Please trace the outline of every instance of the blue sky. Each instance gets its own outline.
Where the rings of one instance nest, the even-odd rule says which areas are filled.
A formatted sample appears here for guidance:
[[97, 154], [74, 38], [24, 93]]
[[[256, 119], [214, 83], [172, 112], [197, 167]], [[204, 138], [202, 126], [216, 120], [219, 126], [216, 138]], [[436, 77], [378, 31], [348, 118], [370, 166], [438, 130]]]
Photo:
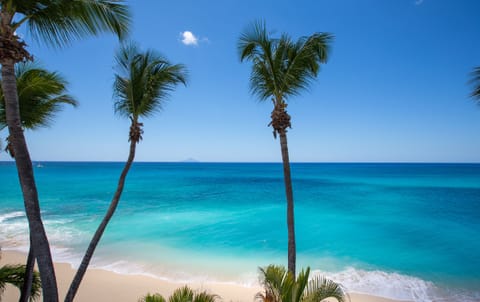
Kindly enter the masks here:
[[[317, 32], [329, 32], [335, 35], [330, 58], [309, 90], [288, 101], [293, 127], [288, 133], [291, 161], [303, 162], [480, 162], [480, 108], [469, 97], [468, 75], [474, 66], [480, 66], [480, 1], [428, 0], [368, 0], [250, 1], [223, 0], [161, 1], [137, 0], [128, 2], [134, 15], [130, 38], [142, 47], [155, 49], [175, 63], [183, 63], [189, 68], [189, 84], [173, 92], [162, 113], [144, 121], [144, 139], [137, 148], [137, 161], [179, 161], [189, 158], [205, 161], [281, 161], [279, 141], [273, 139], [271, 128], [267, 127], [272, 106], [269, 102], [261, 103], [249, 93], [250, 63], [239, 63], [236, 45], [241, 32], [254, 20], [262, 19], [266, 21], [268, 29], [277, 34], [287, 32], [295, 38]], [[125, 161], [127, 156], [129, 121], [114, 115], [112, 98], [113, 56], [119, 44], [113, 36], [107, 35], [80, 40], [63, 49], [54, 49], [32, 40], [28, 33], [20, 30], [36, 60], [48, 69], [58, 71], [70, 81], [70, 92], [81, 103], [77, 109], [67, 108], [58, 115], [52, 127], [26, 133], [33, 160]], [[186, 30], [194, 36], [186, 36], [197, 45], [182, 43]], [[8, 156], [1, 152], [0, 160], [8, 160]], [[6, 135], [5, 129], [0, 135], [3, 139]]]

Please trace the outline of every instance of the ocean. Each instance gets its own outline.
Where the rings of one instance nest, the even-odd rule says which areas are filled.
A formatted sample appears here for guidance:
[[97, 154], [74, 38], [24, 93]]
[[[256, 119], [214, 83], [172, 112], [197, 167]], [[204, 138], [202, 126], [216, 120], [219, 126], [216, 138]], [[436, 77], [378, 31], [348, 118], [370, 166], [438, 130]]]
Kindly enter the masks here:
[[[422, 302], [433, 301], [480, 301], [480, 164], [435, 164], [293, 163], [292, 167], [297, 241], [297, 270], [308, 266], [317, 274], [323, 274], [341, 283], [350, 291], [373, 294], [396, 299]], [[139, 273], [182, 282], [189, 281], [237, 283], [252, 287], [258, 280], [258, 267], [272, 263], [286, 265], [287, 235], [285, 198], [281, 163], [133, 163], [120, 204], [97, 249], [92, 266], [127, 274]], [[44, 221], [56, 261], [78, 264], [88, 243], [111, 200], [123, 163], [35, 162], [35, 173]], [[0, 168], [0, 246], [5, 250], [28, 251], [28, 235], [22, 197], [14, 164], [10, 162], [1, 162]]]

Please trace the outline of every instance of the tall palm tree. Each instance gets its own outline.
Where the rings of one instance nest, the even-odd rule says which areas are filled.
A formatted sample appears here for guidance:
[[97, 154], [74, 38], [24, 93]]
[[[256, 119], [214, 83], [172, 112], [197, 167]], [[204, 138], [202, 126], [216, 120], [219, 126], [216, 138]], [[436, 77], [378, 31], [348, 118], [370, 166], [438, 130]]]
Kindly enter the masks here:
[[[205, 291], [199, 292], [195, 292], [187, 286], [183, 286], [183, 287], [176, 289], [169, 298], [167, 302], [214, 302], [217, 300], [218, 296], [214, 294], [210, 294]], [[157, 294], [148, 294], [137, 301], [139, 302], [166, 302], [166, 300], [161, 294], [155, 293]]]
[[[20, 114], [22, 126], [25, 129], [34, 130], [41, 127], [46, 127], [50, 125], [54, 117], [62, 108], [62, 104], [68, 104], [73, 106], [77, 106], [77, 101], [71, 96], [66, 93], [68, 83], [61, 75], [56, 72], [51, 72], [32, 63], [21, 62], [16, 67], [15, 71]], [[28, 301], [33, 278], [32, 276], [35, 259], [33, 253], [31, 244], [27, 260], [25, 280], [27, 280], [22, 290], [21, 301]], [[7, 125], [5, 110], [5, 101], [3, 91], [0, 86], [0, 130], [4, 129]], [[5, 150], [14, 158], [13, 146], [10, 143], [10, 136], [7, 136], [7, 144]]]
[[252, 69], [250, 79], [251, 93], [263, 101], [271, 99], [274, 106], [271, 116], [271, 121], [274, 137], [279, 135], [281, 148], [287, 204], [288, 250], [288, 269], [295, 277], [296, 255], [294, 220], [294, 203], [287, 140], [287, 128], [291, 128], [290, 117], [286, 110], [288, 99], [299, 94], [302, 90], [306, 89], [319, 72], [321, 63], [326, 63], [330, 46], [333, 36], [327, 33], [315, 33], [310, 36], [301, 37], [297, 41], [293, 41], [287, 34], [283, 34], [278, 38], [271, 38], [264, 22], [256, 22], [242, 34], [238, 43], [239, 56], [241, 61], [247, 60], [252, 62]]
[[257, 301], [262, 302], [319, 302], [329, 298], [334, 298], [339, 302], [345, 302], [351, 300], [340, 284], [321, 276], [318, 276], [310, 280], [309, 279], [310, 268], [301, 271], [297, 278], [283, 267], [271, 265], [265, 268], [260, 268], [260, 282], [265, 291], [257, 293], [255, 297]]
[[69, 289], [65, 301], [72, 301], [76, 293], [99, 241], [116, 209], [122, 193], [127, 175], [135, 156], [136, 146], [142, 138], [144, 124], [139, 121], [139, 117], [149, 117], [160, 110], [169, 94], [179, 84], [186, 84], [186, 68], [180, 64], [173, 65], [165, 58], [151, 50], [142, 53], [133, 43], [121, 48], [115, 57], [118, 71], [115, 76], [115, 80], [113, 88], [115, 101], [114, 106], [116, 113], [130, 119], [131, 123], [129, 135], [130, 149], [127, 161], [121, 173], [116, 190], [106, 214], [96, 231], [89, 245], [82, 261]]
[[54, 269], [47, 237], [41, 217], [37, 190], [30, 156], [23, 132], [19, 109], [19, 104], [15, 76], [15, 63], [31, 60], [33, 56], [26, 50], [26, 44], [15, 32], [24, 26], [36, 40], [55, 46], [65, 46], [76, 39], [91, 35], [96, 35], [102, 32], [112, 32], [122, 38], [126, 35], [130, 20], [128, 11], [122, 0], [78, 0], [74, 1], [58, 0], [0, 0], [0, 61], [2, 78], [1, 85], [4, 93], [6, 118], [23, 196], [30, 231], [31, 241], [38, 264], [41, 277], [44, 301], [58, 301], [58, 293]]
[[480, 66], [476, 67], [475, 67], [471, 73], [471, 78], [470, 82], [474, 85], [472, 93], [471, 92], [471, 97], [480, 102]]
[[[15, 72], [18, 96], [20, 115], [22, 128], [31, 130], [35, 130], [42, 127], [47, 127], [51, 125], [55, 116], [62, 108], [63, 103], [76, 107], [78, 104], [74, 98], [66, 93], [68, 83], [58, 72], [51, 72], [35, 64], [22, 62], [17, 65]], [[0, 86], [0, 130], [6, 128], [7, 124], [5, 110], [5, 100], [2, 88]], [[12, 145], [8, 144], [9, 138], [7, 138], [7, 143], [6, 150], [14, 157]]]

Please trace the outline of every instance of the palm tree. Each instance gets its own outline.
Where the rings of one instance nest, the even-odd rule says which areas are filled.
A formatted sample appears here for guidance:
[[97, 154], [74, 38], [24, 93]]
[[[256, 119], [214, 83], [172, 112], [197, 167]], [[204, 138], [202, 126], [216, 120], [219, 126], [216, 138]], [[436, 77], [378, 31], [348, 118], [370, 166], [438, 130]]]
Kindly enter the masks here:
[[[71, 96], [65, 93], [68, 83], [62, 76], [55, 72], [50, 72], [34, 64], [22, 62], [17, 65], [15, 70], [17, 90], [22, 127], [26, 129], [34, 130], [41, 127], [46, 127], [50, 125], [56, 115], [62, 108], [62, 104], [69, 104], [73, 106], [77, 106], [77, 101]], [[32, 279], [34, 262], [35, 262], [31, 245], [27, 260], [25, 280], [27, 280], [22, 291], [21, 301], [28, 301]], [[7, 125], [5, 111], [5, 101], [3, 91], [0, 86], [0, 130], [4, 129]], [[7, 145], [5, 149], [14, 158], [13, 146], [10, 143], [10, 136], [6, 136]]]
[[341, 285], [322, 276], [318, 276], [310, 280], [309, 279], [310, 268], [301, 271], [297, 279], [288, 271], [284, 267], [280, 266], [271, 265], [265, 268], [260, 268], [260, 282], [265, 291], [257, 293], [255, 297], [257, 301], [262, 302], [319, 302], [329, 298], [334, 298], [339, 302], [351, 301], [349, 297], [345, 292]]
[[474, 85], [473, 90], [470, 96], [476, 100], [480, 102], [480, 66], [476, 67], [475, 67], [473, 71], [471, 73], [471, 78], [470, 82]]
[[23, 132], [19, 109], [19, 104], [15, 76], [15, 64], [32, 59], [32, 55], [26, 50], [26, 44], [16, 33], [22, 26], [26, 28], [36, 40], [55, 46], [64, 46], [76, 39], [91, 35], [96, 35], [102, 32], [112, 32], [123, 38], [126, 34], [130, 19], [128, 11], [122, 0], [83, 0], [71, 1], [49, 0], [0, 0], [0, 61], [2, 78], [1, 83], [5, 100], [6, 119], [15, 156], [15, 160], [24, 200], [25, 208], [30, 230], [31, 242], [35, 251], [41, 277], [44, 301], [58, 301], [58, 293], [55, 274], [48, 241], [41, 217], [37, 190], [31, 160]]
[[238, 43], [238, 49], [241, 61], [247, 60], [252, 62], [252, 69], [250, 79], [251, 92], [263, 101], [270, 99], [273, 101], [274, 108], [271, 115], [271, 121], [274, 137], [279, 135], [281, 148], [287, 204], [288, 250], [288, 269], [295, 277], [296, 255], [294, 220], [294, 205], [287, 140], [287, 128], [291, 128], [290, 117], [286, 110], [288, 99], [299, 94], [302, 90], [306, 89], [319, 72], [321, 63], [327, 62], [329, 47], [334, 36], [327, 33], [315, 33], [310, 36], [302, 37], [295, 42], [286, 34], [282, 34], [280, 38], [270, 38], [264, 22], [256, 22], [242, 34]]
[[[21, 290], [25, 280], [26, 271], [27, 269], [25, 265], [6, 265], [1, 267], [0, 268], [0, 302], [1, 300], [1, 296], [5, 289], [7, 283], [11, 284]], [[32, 281], [30, 289], [30, 301], [34, 301], [40, 297], [41, 285], [40, 276], [38, 272], [34, 271], [32, 274]]]
[[113, 89], [115, 101], [114, 107], [117, 114], [129, 118], [131, 122], [129, 135], [130, 149], [127, 161], [121, 173], [116, 191], [105, 216], [96, 231], [91, 241], [67, 294], [65, 301], [72, 301], [76, 293], [97, 245], [117, 207], [123, 190], [127, 174], [135, 157], [136, 145], [142, 139], [143, 129], [143, 123], [139, 122], [139, 117], [149, 117], [160, 110], [169, 94], [180, 83], [186, 85], [186, 68], [180, 64], [172, 65], [168, 60], [152, 51], [141, 52], [133, 43], [121, 48], [116, 56], [116, 60], [118, 72], [115, 76], [115, 80]]
[[[195, 292], [187, 286], [183, 286], [183, 287], [176, 289], [169, 298], [167, 302], [214, 302], [217, 300], [218, 296], [214, 294], [210, 294], [205, 291], [199, 292]], [[166, 302], [165, 298], [161, 294], [155, 293], [157, 294], [148, 294], [137, 301], [139, 302]]]
[[[74, 98], [66, 93], [68, 83], [61, 75], [56, 72], [51, 72], [34, 64], [21, 62], [17, 65], [15, 72], [18, 95], [19, 106], [22, 128], [24, 129], [35, 130], [42, 127], [47, 127], [51, 125], [55, 116], [62, 108], [63, 103], [76, 107], [78, 104]], [[0, 86], [0, 130], [6, 128], [7, 124], [5, 112], [5, 101], [3, 91]], [[14, 157], [13, 148], [9, 142], [10, 139], [7, 137], [7, 145], [5, 149], [8, 152]]]

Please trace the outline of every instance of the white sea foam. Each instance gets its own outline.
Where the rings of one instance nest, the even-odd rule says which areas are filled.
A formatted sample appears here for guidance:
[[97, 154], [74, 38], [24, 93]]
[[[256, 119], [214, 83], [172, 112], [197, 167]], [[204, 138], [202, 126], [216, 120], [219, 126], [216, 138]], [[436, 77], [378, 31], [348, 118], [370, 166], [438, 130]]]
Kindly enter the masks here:
[[255, 272], [244, 274], [234, 280], [230, 280], [234, 277], [227, 278], [219, 277], [218, 272], [209, 272], [205, 271], [199, 272], [194, 272], [190, 271], [185, 267], [167, 268], [162, 265], [154, 265], [135, 263], [124, 260], [120, 260], [109, 263], [101, 259], [97, 258], [90, 267], [102, 269], [125, 275], [141, 275], [169, 282], [181, 284], [191, 283], [204, 284], [221, 284], [236, 285], [246, 287], [253, 287], [259, 286], [257, 273]]
[[25, 213], [24, 212], [16, 211], [15, 212], [5, 213], [7, 214], [0, 215], [0, 223], [4, 222], [6, 220], [19, 217], [24, 217], [25, 215]]
[[479, 302], [479, 293], [463, 291], [443, 289], [438, 287], [433, 283], [416, 277], [404, 275], [396, 273], [390, 273], [378, 270], [370, 271], [352, 268], [348, 268], [339, 272], [324, 272], [316, 270], [312, 272], [312, 276], [319, 275], [324, 275], [333, 280], [341, 284], [350, 292], [364, 293], [383, 297], [398, 300], [421, 302], [439, 302], [448, 301]]
[[[16, 211], [0, 215], [0, 246], [5, 250], [16, 250], [24, 252], [27, 252], [29, 248], [29, 236], [28, 223], [24, 212]], [[52, 251], [54, 255], [64, 256], [70, 248], [66, 247], [75, 239], [77, 240], [84, 234], [70, 225], [71, 220], [65, 219], [44, 219], [44, 225], [50, 242], [53, 248]]]
[[16, 249], [22, 251], [28, 250], [28, 244], [29, 240], [28, 235], [28, 227], [25, 214], [24, 212], [14, 211], [15, 212], [10, 212], [0, 215], [0, 246], [4, 249]]

